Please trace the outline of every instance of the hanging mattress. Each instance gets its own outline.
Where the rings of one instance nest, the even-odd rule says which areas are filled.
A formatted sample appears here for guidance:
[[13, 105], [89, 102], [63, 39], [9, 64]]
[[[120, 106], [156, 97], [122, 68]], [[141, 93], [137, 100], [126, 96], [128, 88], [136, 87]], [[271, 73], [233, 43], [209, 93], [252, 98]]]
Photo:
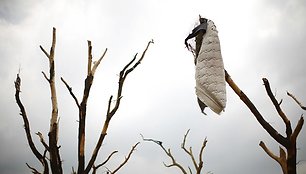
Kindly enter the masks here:
[[199, 100], [207, 106], [213, 111], [218, 114], [225, 110], [226, 102], [226, 92], [225, 75], [223, 62], [221, 52], [220, 44], [218, 34], [216, 27], [212, 21], [208, 20], [207, 30], [203, 37], [201, 48], [198, 56], [196, 59], [196, 69], [195, 73], [196, 85], [196, 94]]

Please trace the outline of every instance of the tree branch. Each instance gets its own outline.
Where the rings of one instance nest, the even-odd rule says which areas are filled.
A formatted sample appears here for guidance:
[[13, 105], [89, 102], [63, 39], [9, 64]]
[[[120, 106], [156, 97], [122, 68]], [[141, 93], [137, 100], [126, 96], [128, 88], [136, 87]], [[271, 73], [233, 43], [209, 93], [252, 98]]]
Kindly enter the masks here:
[[197, 172], [197, 174], [200, 174], [201, 170], [203, 166], [203, 159], [202, 158], [204, 149], [206, 146], [207, 142], [207, 138], [205, 138], [201, 147], [201, 149], [199, 155], [199, 166]]
[[286, 126], [286, 132], [287, 136], [290, 136], [292, 134], [292, 130], [291, 125], [289, 120], [285, 114], [282, 110], [279, 103], [277, 101], [272, 93], [269, 82], [266, 78], [263, 78], [264, 85], [266, 89], [267, 93], [276, 109], [279, 115], [282, 119], [284, 122]]
[[183, 174], [187, 174], [186, 170], [178, 163], [176, 161], [171, 152], [170, 147], [167, 151], [165, 148], [162, 144], [162, 141], [152, 139], [144, 138], [145, 137], [141, 134], [140, 134], [144, 142], [145, 141], [150, 141], [154, 143], [155, 143], [160, 146], [169, 158], [170, 158], [172, 162], [173, 163], [168, 165], [164, 163], [163, 163], [165, 167], [169, 167], [167, 168], [174, 167], [178, 167], [181, 171]]
[[301, 103], [295, 96], [287, 91], [287, 95], [291, 97], [303, 110], [306, 110], [306, 107], [303, 105]]
[[[201, 149], [199, 155], [199, 161], [198, 165], [197, 163], [192, 152], [192, 148], [190, 147], [188, 151], [185, 146], [186, 142], [187, 136], [190, 130], [188, 130], [184, 137], [181, 147], [189, 156], [191, 159], [193, 163], [197, 174], [200, 174], [203, 167], [203, 162], [202, 157], [205, 146], [206, 148], [207, 139], [205, 138], [201, 147]], [[181, 171], [183, 174], [187, 174], [187, 172], [181, 164], [177, 163], [174, 157], [171, 152], [170, 147], [167, 151], [162, 144], [162, 142], [157, 140], [144, 138], [142, 134], [141, 135], [143, 141], [150, 141], [155, 143], [160, 146], [170, 159], [171, 159], [172, 163], [168, 165], [164, 163], [165, 167], [178, 167]], [[192, 171], [190, 167], [188, 167], [190, 174], [192, 174]]]
[[16, 88], [15, 95], [15, 99], [18, 106], [20, 110], [20, 115], [22, 116], [24, 124], [24, 127], [27, 139], [29, 145], [31, 150], [37, 159], [39, 160], [42, 165], [44, 169], [43, 173], [45, 174], [49, 174], [49, 169], [47, 161], [43, 155], [38, 151], [32, 139], [30, 128], [30, 126], [25, 108], [23, 105], [21, 100], [20, 97], [21, 77], [20, 79], [19, 74], [17, 74], [17, 77], [15, 83], [15, 90]]
[[46, 143], [42, 134], [43, 133], [37, 132], [36, 135], [38, 135], [40, 139], [41, 142], [47, 151], [49, 151], [49, 147]]
[[168, 165], [167, 166], [164, 162], [165, 167], [174, 167], [174, 166], [179, 168], [183, 174], [187, 174], [187, 173], [183, 166], [176, 162], [175, 158], [174, 157], [171, 152], [170, 148], [169, 147], [168, 151], [162, 146], [161, 146], [163, 150], [164, 150], [168, 157], [170, 157], [171, 161], [172, 159], [172, 164]]
[[65, 80], [61, 77], [61, 80], [65, 85], [71, 95], [75, 101], [76, 105], [77, 105], [78, 109], [80, 109], [80, 105], [77, 98], [76, 97], [73, 92], [72, 89]]
[[259, 112], [252, 102], [250, 100], [239, 88], [231, 78], [227, 71], [225, 69], [225, 78], [230, 87], [231, 87], [240, 98], [246, 105], [253, 114], [258, 121], [265, 130], [279, 143], [286, 147], [290, 146], [289, 145], [289, 141], [275, 130], [263, 117]]
[[127, 163], [130, 158], [132, 154], [135, 150], [136, 148], [140, 143], [141, 142], [137, 142], [132, 148], [130, 151], [128, 155], [122, 163], [112, 172], [111, 173], [111, 174], [115, 174], [117, 172]]
[[32, 173], [35, 174], [41, 174], [38, 170], [32, 167], [27, 163], [26, 162], [27, 167], [32, 170]]
[[118, 152], [119, 151], [113, 151], [108, 157], [105, 161], [100, 164], [96, 166], [93, 165], [93, 170], [92, 174], [96, 174], [96, 170], [107, 163], [114, 154]]
[[189, 152], [185, 147], [186, 139], [188, 134], [190, 130], [189, 128], [184, 136], [183, 141], [181, 147], [190, 157], [196, 170], [198, 169], [198, 166], [193, 154], [192, 149], [192, 147], [189, 148]]
[[[231, 79], [226, 70], [225, 71], [225, 78], [227, 82], [230, 86], [251, 111], [258, 121], [267, 132], [280, 144], [286, 148], [287, 156], [284, 150], [280, 146], [280, 157], [275, 156], [265, 145], [263, 142], [260, 142], [260, 146], [264, 149], [269, 156], [278, 162], [281, 166], [284, 174], [296, 174], [296, 154], [297, 156], [296, 140], [298, 135], [301, 130], [304, 123], [304, 119], [302, 115], [298, 122], [296, 127], [293, 132], [290, 121], [284, 113], [280, 107], [282, 100], [278, 103], [271, 91], [271, 89], [268, 81], [265, 77], [263, 80], [267, 93], [275, 107], [278, 113], [282, 119], [286, 126], [286, 138], [279, 134], [270, 124], [266, 122], [262, 116], [258, 111], [253, 104]], [[296, 99], [291, 93], [286, 93], [290, 96], [303, 108], [303, 107]]]
[[40, 48], [49, 60], [50, 56], [44, 48], [40, 45], [39, 48], [40, 46]]
[[103, 59], [107, 51], [107, 47], [104, 52], [100, 58], [100, 59], [97, 60], [99, 61], [94, 62], [94, 65], [91, 71], [92, 74], [95, 74], [95, 72], [102, 59]]
[[275, 155], [268, 149], [263, 141], [260, 141], [260, 144], [259, 144], [268, 155], [273, 159], [279, 163], [282, 169], [283, 173], [283, 174], [287, 174], [287, 167], [286, 154], [284, 150], [280, 147], [279, 146], [280, 151], [280, 155], [279, 157]]
[[296, 127], [293, 132], [290, 138], [292, 140], [290, 141], [296, 142], [297, 137], [300, 132], [302, 128], [304, 123], [304, 119], [303, 116], [301, 116], [298, 122]]
[[[85, 173], [88, 173], [91, 169], [97, 156], [105, 137], [107, 134], [107, 132], [110, 121], [115, 114], [119, 108], [121, 99], [122, 97], [122, 93], [124, 82], [128, 74], [134, 70], [137, 66], [134, 65], [133, 68], [127, 69], [132, 63], [135, 59], [135, 57], [133, 60], [126, 65], [120, 73], [119, 80], [118, 82], [119, 86], [117, 92], [116, 103], [113, 109], [110, 109], [111, 105], [112, 95], [110, 98], [108, 105], [107, 113], [106, 114], [106, 118], [101, 132], [97, 143], [95, 148], [89, 161], [85, 169]], [[136, 63], [140, 64], [140, 62], [143, 58], [149, 46], [152, 41], [150, 41], [147, 46], [142, 55], [141, 59]], [[105, 51], [101, 58], [100, 58], [101, 60], [104, 56], [107, 50], [105, 50]], [[97, 67], [100, 61], [100, 60], [95, 64]]]
[[44, 77], [48, 82], [49, 83], [50, 83], [50, 79], [46, 76], [45, 72], [42, 71], [42, 73]]

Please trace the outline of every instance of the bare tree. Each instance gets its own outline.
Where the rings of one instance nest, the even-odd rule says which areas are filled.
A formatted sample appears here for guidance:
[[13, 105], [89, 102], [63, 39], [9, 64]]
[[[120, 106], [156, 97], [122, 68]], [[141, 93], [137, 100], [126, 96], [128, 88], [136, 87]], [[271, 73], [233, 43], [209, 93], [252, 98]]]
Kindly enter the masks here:
[[[281, 135], [279, 132], [268, 123], [250, 100], [244, 93], [235, 83], [231, 78], [229, 74], [225, 71], [226, 76], [225, 78], [230, 87], [231, 87], [240, 98], [250, 110], [261, 125], [269, 134], [272, 138], [278, 142], [282, 146], [279, 146], [280, 152], [279, 156], [274, 155], [266, 146], [262, 140], [259, 144], [268, 155], [279, 163], [281, 167], [284, 174], [296, 174], [296, 164], [297, 150], [296, 143], [298, 135], [303, 127], [304, 121], [303, 115], [301, 116], [295, 128], [292, 130], [291, 122], [283, 111], [280, 106], [281, 106], [282, 100], [279, 103], [276, 99], [271, 90], [269, 82], [266, 78], [263, 78], [263, 81], [267, 94], [272, 102], [276, 110], [283, 121], [286, 127], [286, 136]], [[286, 93], [290, 96], [298, 103], [301, 108], [305, 110], [305, 108], [291, 93]], [[283, 146], [286, 150], [286, 153], [283, 148]]]
[[[192, 147], [186, 148], [186, 142], [187, 136], [190, 130], [191, 129], [189, 129], [184, 136], [181, 146], [181, 147], [186, 154], [190, 157], [191, 160], [196, 174], [200, 174], [203, 168], [203, 153], [207, 143], [207, 139], [205, 138], [200, 149], [200, 151], [198, 155], [198, 162], [193, 152]], [[166, 154], [171, 160], [171, 162], [173, 163], [169, 164], [164, 163], [165, 167], [178, 167], [176, 168], [180, 169], [181, 173], [186, 174], [189, 172], [191, 174], [193, 173], [191, 167], [188, 166], [188, 170], [181, 164], [177, 162], [177, 161], [171, 152], [171, 148], [167, 149], [163, 146], [162, 141], [152, 139], [144, 138], [143, 134], [142, 136], [141, 134], [143, 141], [149, 141], [155, 143], [161, 147]], [[210, 173], [212, 172], [207, 172]]]
[[[296, 174], [296, 162], [297, 152], [296, 143], [297, 137], [301, 130], [304, 124], [304, 120], [303, 116], [301, 116], [294, 130], [292, 128], [291, 123], [287, 116], [282, 110], [280, 106], [282, 102], [282, 99], [279, 103], [276, 99], [271, 90], [269, 82], [266, 78], [263, 78], [263, 81], [267, 94], [272, 102], [276, 110], [283, 121], [286, 127], [286, 136], [282, 135], [265, 120], [261, 114], [247, 96], [239, 88], [234, 82], [231, 78], [227, 71], [225, 69], [225, 80], [250, 110], [261, 125], [270, 135], [274, 139], [281, 145], [286, 148], [286, 152], [281, 146], [279, 147], [280, 151], [280, 155], [279, 157], [273, 154], [266, 146], [262, 140], [259, 144], [268, 155], [279, 163], [281, 167], [284, 174]], [[200, 50], [199, 49], [202, 43], [202, 39], [203, 35], [195, 33], [197, 38], [195, 44], [198, 49], [194, 49], [192, 46], [187, 44], [186, 40], [185, 41], [186, 47], [191, 51], [194, 56], [197, 56]], [[295, 100], [296, 103], [304, 110], [306, 110], [306, 107], [301, 104], [293, 95], [287, 92], [288, 95]], [[189, 39], [190, 34], [186, 39]]]
[[[113, 152], [104, 163], [94, 166], [97, 156], [106, 135], [109, 124], [116, 112], [119, 108], [122, 95], [123, 86], [126, 78], [142, 61], [149, 46], [154, 40], [148, 42], [146, 49], [143, 52], [140, 58], [136, 61], [137, 57], [137, 53], [134, 57], [121, 71], [119, 76], [118, 87], [115, 106], [111, 108], [112, 95], [109, 99], [105, 122], [99, 138], [90, 158], [89, 162], [85, 165], [85, 128], [87, 104], [88, 99], [91, 87], [93, 83], [95, 73], [97, 68], [107, 51], [107, 48], [98, 60], [93, 62], [91, 41], [88, 41], [88, 57], [87, 76], [85, 80], [85, 84], [84, 91], [81, 103], [80, 104], [77, 98], [68, 84], [62, 77], [61, 79], [67, 88], [75, 102], [78, 108], [79, 112], [78, 143], [78, 167], [77, 174], [88, 174], [93, 168], [93, 174], [101, 166], [103, 166], [112, 156], [116, 151]], [[39, 132], [35, 133], [39, 136], [41, 142], [45, 149], [43, 153], [40, 153], [33, 142], [30, 127], [30, 125], [26, 111], [20, 98], [21, 79], [18, 72], [15, 84], [15, 98], [20, 110], [20, 114], [23, 119], [25, 131], [28, 143], [34, 155], [40, 162], [43, 167], [43, 172], [41, 172], [27, 164], [27, 166], [31, 169], [32, 173], [40, 173], [49, 174], [49, 163], [51, 168], [51, 173], [55, 174], [59, 174], [63, 173], [62, 167], [62, 163], [59, 151], [60, 146], [58, 144], [58, 110], [56, 90], [55, 79], [55, 65], [54, 60], [56, 40], [56, 29], [53, 27], [52, 44], [49, 54], [41, 45], [40, 48], [49, 60], [49, 77], [42, 71], [43, 75], [49, 84], [51, 92], [52, 112], [50, 122], [49, 139], [48, 144], [44, 139], [43, 134]], [[139, 142], [132, 147], [132, 148], [126, 159], [114, 171], [109, 173], [114, 174], [126, 164]], [[49, 158], [47, 158], [46, 154], [49, 154]], [[73, 168], [73, 173], [75, 173]]]

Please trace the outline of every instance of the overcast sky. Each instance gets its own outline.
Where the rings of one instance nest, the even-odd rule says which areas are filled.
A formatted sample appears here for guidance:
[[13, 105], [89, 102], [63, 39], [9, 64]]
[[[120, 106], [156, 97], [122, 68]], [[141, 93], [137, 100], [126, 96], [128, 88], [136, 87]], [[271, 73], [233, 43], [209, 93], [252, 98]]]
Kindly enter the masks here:
[[[184, 46], [184, 39], [195, 26], [199, 14], [214, 21], [218, 30], [225, 67], [233, 79], [254, 103], [262, 114], [284, 136], [285, 128], [266, 94], [261, 78], [265, 77], [269, 79], [272, 89], [278, 100], [283, 99], [282, 106], [294, 128], [303, 111], [285, 93], [289, 91], [297, 96], [302, 103], [306, 104], [305, 88], [306, 84], [305, 72], [306, 42], [306, 0], [253, 0], [249, 1], [237, 0], [216, 0], [212, 1], [202, 0], [177, 1], [171, 0], [81, 0], [69, 1], [55, 0], [51, 1], [23, 0], [0, 0], [0, 53], [1, 57], [0, 70], [0, 104], [1, 108], [0, 137], [0, 174], [31, 173], [24, 163], [42, 169], [28, 146], [18, 108], [14, 98], [14, 82], [20, 66], [22, 82], [21, 96], [29, 117], [33, 138], [39, 149], [44, 150], [34, 133], [40, 131], [47, 137], [51, 112], [50, 89], [41, 72], [48, 72], [48, 61], [39, 48], [39, 44], [49, 51], [52, 39], [52, 26], [57, 28], [56, 62], [56, 81], [58, 96], [60, 123], [59, 143], [65, 173], [70, 173], [72, 167], [77, 168], [77, 126], [78, 112], [73, 99], [59, 79], [64, 77], [81, 101], [87, 65], [87, 39], [92, 41], [94, 58], [97, 59], [107, 47], [108, 52], [98, 68], [88, 103], [86, 152], [87, 158], [91, 153], [103, 123], [108, 97], [116, 93], [118, 73], [124, 65], [132, 59], [135, 53], [141, 53], [149, 40], [154, 39], [155, 44], [151, 45], [143, 62], [127, 79], [120, 108], [110, 124], [109, 131], [97, 161], [102, 162], [114, 149], [119, 151], [107, 167], [113, 169], [122, 162], [130, 149], [137, 141], [141, 142], [129, 162], [119, 173], [180, 173], [176, 168], [165, 168], [162, 164], [171, 162], [160, 148], [155, 144], [141, 141], [140, 133], [146, 137], [161, 140], [166, 148], [171, 148], [178, 162], [192, 166], [189, 159], [180, 147], [183, 136], [187, 130], [191, 129], [187, 143], [197, 153], [204, 138], [209, 139], [204, 154], [204, 173], [211, 171], [216, 174], [259, 174], [281, 174], [281, 167], [264, 152], [258, 144], [262, 140], [278, 156], [278, 144], [268, 135], [248, 109], [227, 85], [227, 93], [228, 102], [224, 113], [219, 116], [207, 109], [207, 117], [201, 113], [196, 101], [193, 57]], [[304, 126], [298, 138], [298, 160], [306, 160], [306, 134]], [[299, 173], [306, 174], [306, 161], [301, 161], [298, 166]], [[98, 173], [104, 173], [107, 169], [101, 168]]]

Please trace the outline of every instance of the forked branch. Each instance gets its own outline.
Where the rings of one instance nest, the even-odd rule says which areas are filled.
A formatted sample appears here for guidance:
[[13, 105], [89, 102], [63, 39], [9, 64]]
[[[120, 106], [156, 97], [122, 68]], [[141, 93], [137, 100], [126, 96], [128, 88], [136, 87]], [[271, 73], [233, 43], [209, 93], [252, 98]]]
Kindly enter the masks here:
[[107, 163], [115, 153], [118, 153], [118, 151], [113, 151], [107, 158], [105, 161], [98, 165], [97, 166], [93, 165], [93, 170], [92, 174], [96, 174], [97, 169], [101, 167]]
[[127, 163], [130, 158], [132, 154], [135, 150], [136, 148], [140, 143], [141, 142], [137, 142], [132, 148], [127, 156], [128, 157], [125, 157], [124, 161], [112, 172], [111, 173], [111, 174], [115, 174], [116, 173]]
[[[301, 116], [293, 132], [290, 121], [286, 115], [282, 110], [280, 106], [282, 101], [278, 102], [273, 94], [272, 94], [269, 82], [265, 77], [263, 80], [266, 91], [279, 115], [285, 124], [286, 128], [286, 137], [280, 134], [267, 122], [259, 112], [254, 105], [248, 98], [239, 88], [234, 82], [229, 75], [225, 69], [225, 79], [229, 85], [246, 105], [250, 110], [264, 129], [271, 135], [271, 137], [275, 139], [278, 143], [286, 148], [287, 154], [280, 146], [280, 157], [278, 157], [271, 152], [265, 145], [262, 141], [259, 145], [260, 145], [268, 155], [279, 163], [282, 169], [284, 174], [296, 174], [296, 160], [297, 152], [296, 143], [297, 137], [301, 130], [304, 124], [304, 120], [303, 116]], [[286, 93], [291, 97], [297, 102], [303, 110], [304, 107], [291, 93]]]
[[[202, 170], [203, 166], [203, 162], [202, 158], [204, 149], [206, 147], [207, 139], [205, 138], [201, 147], [199, 154], [199, 161], [197, 162], [192, 151], [192, 147], [188, 147], [190, 148], [188, 149], [185, 147], [187, 136], [190, 130], [188, 130], [184, 136], [183, 141], [181, 145], [181, 147], [187, 154], [191, 159], [194, 166], [194, 168], [196, 172], [196, 174], [200, 174]], [[187, 171], [182, 165], [177, 162], [175, 158], [172, 154], [170, 148], [167, 151], [165, 148], [162, 144], [162, 142], [157, 140], [144, 138], [142, 134], [141, 134], [143, 141], [150, 141], [155, 143], [160, 146], [169, 158], [171, 159], [172, 163], [168, 165], [164, 163], [165, 166], [168, 167], [176, 167], [180, 169], [180, 170], [183, 174], [187, 174]], [[188, 170], [190, 174], [192, 174], [192, 170], [188, 165]]]
[[286, 153], [283, 148], [279, 147], [280, 155], [279, 157], [274, 154], [268, 149], [263, 141], [260, 141], [260, 144], [259, 144], [268, 155], [273, 159], [278, 162], [282, 169], [283, 173], [283, 174], [287, 174], [287, 163], [286, 158], [287, 160]]
[[111, 120], [119, 108], [122, 95], [123, 86], [126, 78], [130, 72], [131, 72], [140, 64], [144, 57], [148, 49], [150, 44], [153, 43], [153, 40], [148, 42], [146, 49], [143, 51], [142, 55], [138, 61], [130, 68], [129, 68], [136, 59], [137, 57], [137, 53], [134, 57], [121, 71], [119, 77], [118, 84], [119, 84], [117, 92], [116, 101], [115, 105], [111, 110], [111, 103], [113, 96], [111, 96], [108, 103], [108, 107], [104, 124], [98, 140], [87, 166], [86, 165], [85, 173], [88, 173], [91, 169], [92, 168], [105, 137], [107, 134], [108, 127]]

